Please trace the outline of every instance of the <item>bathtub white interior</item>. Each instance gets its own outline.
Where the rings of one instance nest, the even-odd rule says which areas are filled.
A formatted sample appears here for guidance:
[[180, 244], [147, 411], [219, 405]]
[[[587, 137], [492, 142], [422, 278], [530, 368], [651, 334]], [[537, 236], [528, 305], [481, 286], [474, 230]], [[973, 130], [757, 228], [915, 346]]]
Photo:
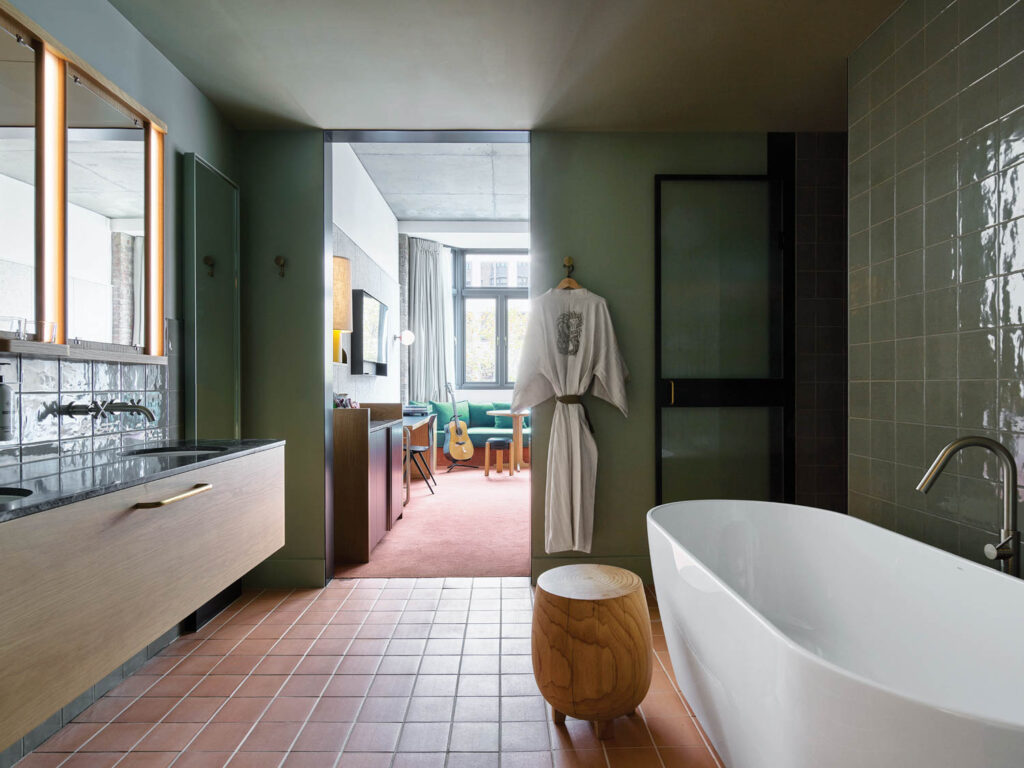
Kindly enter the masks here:
[[766, 502], [713, 500], [667, 504], [650, 511], [650, 522], [690, 554], [745, 607], [783, 640], [842, 673], [904, 698], [967, 717], [1024, 729], [1024, 700], [1010, 680], [1024, 679], [1024, 654], [1018, 652], [1019, 639], [1024, 637], [1024, 582], [858, 520], [812, 508]]

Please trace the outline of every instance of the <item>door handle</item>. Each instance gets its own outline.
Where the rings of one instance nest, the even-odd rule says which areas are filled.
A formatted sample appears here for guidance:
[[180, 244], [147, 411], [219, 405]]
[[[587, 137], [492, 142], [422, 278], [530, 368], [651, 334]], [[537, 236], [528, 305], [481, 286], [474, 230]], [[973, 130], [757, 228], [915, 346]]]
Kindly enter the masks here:
[[132, 509], [152, 509], [164, 507], [211, 490], [214, 487], [209, 483], [201, 483], [188, 490], [179, 494], [158, 501], [150, 502], [139, 502], [134, 505]]
[[669, 405], [675, 405], [675, 389], [674, 380], [670, 380], [670, 392]]

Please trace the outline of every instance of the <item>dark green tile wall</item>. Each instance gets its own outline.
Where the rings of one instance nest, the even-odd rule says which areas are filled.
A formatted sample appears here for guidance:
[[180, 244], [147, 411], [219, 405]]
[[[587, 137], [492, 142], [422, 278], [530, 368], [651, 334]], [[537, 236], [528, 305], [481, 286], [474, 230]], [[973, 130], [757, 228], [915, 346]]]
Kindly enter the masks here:
[[966, 434], [983, 434], [1002, 441], [1019, 460], [1024, 454], [1024, 172], [1024, 0], [908, 0], [854, 52], [849, 61], [849, 513], [982, 563], [982, 545], [996, 539], [1002, 514], [998, 466], [979, 448], [965, 451], [926, 497], [914, 489], [926, 466], [947, 441]]

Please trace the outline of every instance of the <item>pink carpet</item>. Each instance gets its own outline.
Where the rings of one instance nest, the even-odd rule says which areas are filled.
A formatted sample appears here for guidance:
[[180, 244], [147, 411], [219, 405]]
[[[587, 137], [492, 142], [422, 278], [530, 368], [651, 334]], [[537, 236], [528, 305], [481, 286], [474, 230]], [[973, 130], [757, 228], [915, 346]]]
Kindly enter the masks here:
[[370, 563], [340, 567], [335, 573], [339, 577], [526, 576], [530, 574], [530, 471], [526, 470], [511, 477], [506, 473], [485, 478], [482, 469], [457, 469], [447, 475], [439, 465], [438, 486], [432, 496], [423, 481], [413, 481], [409, 503], [404, 508], [404, 516], [372, 552]]

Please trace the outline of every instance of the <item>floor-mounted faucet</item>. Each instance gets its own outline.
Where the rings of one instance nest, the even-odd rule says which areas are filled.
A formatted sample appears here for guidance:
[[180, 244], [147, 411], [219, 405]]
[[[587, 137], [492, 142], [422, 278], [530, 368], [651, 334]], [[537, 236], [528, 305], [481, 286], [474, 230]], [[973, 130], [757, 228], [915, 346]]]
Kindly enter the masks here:
[[923, 493], [927, 493], [950, 460], [957, 452], [968, 447], [983, 447], [994, 453], [1002, 465], [1004, 505], [1003, 524], [1001, 532], [1001, 540], [998, 545], [986, 544], [983, 552], [989, 560], [1000, 560], [1003, 572], [1020, 578], [1020, 539], [1017, 527], [1017, 469], [1015, 459], [1001, 443], [983, 436], [967, 436], [950, 442], [940, 452], [917, 486], [917, 490]]

